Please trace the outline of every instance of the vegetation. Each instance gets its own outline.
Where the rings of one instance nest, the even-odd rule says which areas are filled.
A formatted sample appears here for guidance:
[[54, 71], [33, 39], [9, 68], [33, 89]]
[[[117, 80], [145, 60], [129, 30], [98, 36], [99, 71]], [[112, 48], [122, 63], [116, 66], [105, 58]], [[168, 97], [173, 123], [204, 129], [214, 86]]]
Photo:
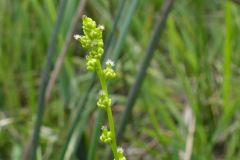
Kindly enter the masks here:
[[[0, 0], [0, 144], [0, 159], [26, 159], [30, 156], [35, 157], [33, 144], [36, 144], [36, 159], [79, 159], [83, 160], [108, 159], [110, 155], [110, 148], [100, 143], [101, 126], [108, 123], [107, 115], [104, 110], [97, 108], [98, 94], [102, 86], [97, 80], [98, 75], [88, 71], [85, 61], [88, 49], [84, 48], [73, 38], [74, 33], [83, 35], [81, 17], [85, 14], [104, 26], [103, 39], [105, 43], [102, 58], [102, 65], [110, 58], [116, 63], [115, 67], [118, 77], [109, 83], [111, 98], [112, 111], [117, 138], [116, 143], [123, 148], [125, 157], [130, 160], [139, 159], [149, 160], [170, 159], [217, 159], [236, 160], [240, 159], [240, 93], [239, 86], [240, 78], [239, 74], [240, 66], [239, 46], [240, 22], [240, 6], [238, 0], [230, 1], [184, 0], [154, 0], [150, 1], [142, 0], [114, 0], [110, 1], [102, 0], [59, 0], [30, 0], [18, 1]], [[49, 88], [49, 83], [53, 78], [53, 71], [57, 68], [61, 71], [56, 76], [56, 82]], [[166, 22], [160, 20], [165, 13]], [[59, 63], [61, 58], [62, 52], [66, 54], [62, 57], [63, 63]], [[35, 120], [42, 110], [42, 116], [38, 116], [38, 124]], [[168, 6], [169, 12], [165, 12], [164, 6]], [[148, 54], [153, 54], [146, 60]], [[37, 133], [34, 139], [33, 133]], [[52, 87], [52, 91], [47, 90]]]
[[73, 35], [75, 39], [80, 41], [80, 42], [84, 48], [89, 49], [89, 53], [86, 57], [86, 64], [87, 70], [96, 72], [100, 81], [102, 90], [100, 91], [97, 102], [97, 106], [101, 109], [105, 109], [107, 113], [108, 121], [110, 130], [106, 129], [109, 127], [105, 126], [102, 126], [102, 133], [100, 137], [100, 140], [105, 143], [109, 144], [111, 146], [114, 157], [115, 160], [126, 160], [126, 159], [123, 154], [123, 149], [121, 148], [117, 148], [115, 129], [111, 106], [112, 105], [112, 101], [108, 92], [107, 84], [107, 80], [111, 79], [116, 78], [116, 73], [113, 69], [114, 65], [114, 62], [110, 60], [107, 60], [105, 69], [102, 69], [102, 66], [100, 62], [101, 60], [102, 54], [104, 53], [103, 44], [102, 31], [104, 30], [104, 26], [100, 25], [96, 27], [96, 22], [94, 21], [90, 18], [86, 16], [83, 16], [83, 28], [84, 36], [77, 35]]

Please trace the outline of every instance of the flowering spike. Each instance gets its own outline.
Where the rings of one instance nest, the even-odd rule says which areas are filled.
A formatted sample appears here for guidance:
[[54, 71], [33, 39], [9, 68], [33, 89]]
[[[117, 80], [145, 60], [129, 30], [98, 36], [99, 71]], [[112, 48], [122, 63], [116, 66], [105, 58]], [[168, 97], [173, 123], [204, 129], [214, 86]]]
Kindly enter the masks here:
[[94, 21], [90, 18], [86, 16], [83, 16], [83, 28], [82, 26], [84, 35], [80, 36], [81, 35], [74, 35], [74, 38], [80, 42], [83, 48], [86, 48], [89, 52], [89, 53], [86, 57], [86, 64], [87, 70], [94, 71], [97, 73], [99, 80], [100, 78], [101, 86], [103, 91], [100, 92], [98, 97], [97, 106], [106, 110], [108, 116], [109, 128], [110, 130], [108, 131], [107, 127], [102, 127], [102, 133], [100, 137], [100, 141], [107, 143], [111, 146], [115, 160], [125, 160], [127, 159], [123, 156], [123, 151], [117, 149], [117, 144], [116, 140], [114, 122], [112, 114], [111, 106], [112, 102], [110, 98], [109, 97], [107, 85], [107, 79], [111, 79], [117, 76], [113, 68], [114, 64], [113, 61], [109, 60], [106, 63], [106, 68], [104, 69], [103, 70], [100, 61], [101, 57], [104, 52], [104, 45], [103, 41], [102, 32], [104, 30], [104, 26], [101, 25], [97, 26], [95, 21]]
[[104, 51], [103, 46], [102, 32], [104, 29], [105, 28], [101, 25], [97, 27], [96, 24], [97, 23], [90, 18], [86, 16], [83, 16], [83, 29], [84, 35], [82, 36], [75, 34], [74, 37], [77, 41], [78, 39], [82, 45], [83, 48], [89, 49], [89, 55], [87, 58], [87, 70], [94, 71], [95, 69], [95, 67], [96, 61], [100, 59]]

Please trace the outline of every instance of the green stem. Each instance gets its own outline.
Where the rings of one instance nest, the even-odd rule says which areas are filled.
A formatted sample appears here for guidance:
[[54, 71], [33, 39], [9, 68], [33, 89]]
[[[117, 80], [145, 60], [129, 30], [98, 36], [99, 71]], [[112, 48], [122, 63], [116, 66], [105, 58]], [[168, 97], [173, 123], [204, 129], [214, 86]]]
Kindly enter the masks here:
[[111, 107], [107, 107], [107, 112], [109, 124], [110, 130], [112, 134], [112, 142], [111, 144], [115, 159], [116, 160], [118, 160], [119, 159], [117, 155], [117, 147], [116, 140], [115, 131], [113, 119]]
[[[115, 130], [113, 118], [112, 113], [111, 106], [109, 106], [109, 108], [108, 106], [106, 110], [107, 112], [108, 120], [111, 133], [112, 133], [112, 137], [111, 146], [114, 156], [115, 160], [119, 160], [119, 158], [117, 152], [117, 145], [116, 141]], [[99, 60], [97, 62], [97, 67], [96, 71], [98, 76], [99, 77], [102, 89], [107, 95], [108, 97], [108, 92], [106, 80], [103, 74], [101, 64]]]

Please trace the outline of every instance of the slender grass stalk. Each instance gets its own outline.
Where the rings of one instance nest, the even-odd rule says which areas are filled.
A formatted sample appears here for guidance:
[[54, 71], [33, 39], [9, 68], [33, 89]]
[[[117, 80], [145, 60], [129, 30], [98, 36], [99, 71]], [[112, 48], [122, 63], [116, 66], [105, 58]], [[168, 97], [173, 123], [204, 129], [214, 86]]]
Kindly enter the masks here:
[[232, 5], [231, 2], [226, 1], [225, 3], [224, 1], [225, 11], [225, 27], [226, 25], [225, 34], [224, 48], [223, 57], [224, 62], [223, 67], [223, 85], [222, 89], [223, 103], [223, 112], [222, 116], [219, 121], [217, 129], [216, 129], [212, 139], [214, 143], [215, 140], [216, 141], [219, 135], [227, 125], [228, 122], [229, 124], [229, 119], [233, 106], [232, 102], [230, 101], [231, 91], [231, 79], [232, 73], [231, 69], [232, 59], [232, 24], [231, 5]]
[[62, 18], [65, 8], [67, 0], [61, 0], [57, 16], [57, 20], [53, 31], [52, 34], [48, 50], [47, 49], [46, 63], [42, 73], [41, 80], [42, 78], [41, 83], [39, 91], [38, 104], [37, 114], [36, 119], [34, 130], [31, 141], [31, 147], [29, 153], [27, 153], [27, 157], [30, 157], [27, 159], [32, 159], [30, 160], [36, 159], [36, 151], [38, 143], [38, 139], [39, 139], [41, 125], [45, 107], [45, 94], [46, 88], [49, 78], [50, 67], [51, 67], [53, 56], [55, 52], [57, 35], [60, 29]]
[[98, 123], [101, 122], [103, 122], [104, 118], [104, 112], [101, 110], [100, 109], [97, 113], [97, 119], [96, 117], [93, 133], [91, 139], [90, 145], [87, 157], [88, 160], [95, 160], [96, 158], [96, 149], [98, 144], [99, 136], [101, 133], [101, 129], [102, 123]]
[[155, 115], [154, 109], [153, 108], [149, 102], [152, 102], [152, 97], [151, 97], [147, 95], [143, 97], [143, 99], [144, 107], [145, 105], [148, 111], [149, 116], [149, 120], [150, 120], [154, 130], [155, 130], [156, 134], [156, 136], [158, 140], [159, 143], [164, 144], [168, 143], [169, 139], [168, 137], [165, 137], [160, 127], [159, 126], [158, 121]]
[[64, 46], [62, 47], [53, 70], [46, 90], [46, 94], [45, 99], [47, 104], [51, 96], [52, 90], [55, 84], [57, 78], [61, 70], [65, 55], [66, 55], [68, 49], [73, 35], [75, 30], [78, 23], [79, 18], [81, 17], [84, 10], [84, 8], [86, 4], [86, 0], [81, 0], [78, 7], [74, 17], [71, 23], [70, 29], [69, 30], [65, 39]]
[[78, 107], [77, 113], [71, 126], [66, 137], [66, 139], [62, 148], [60, 155], [60, 160], [64, 160], [66, 152], [70, 143], [72, 136], [75, 130], [76, 129], [81, 118], [82, 112], [83, 114], [84, 107], [81, 106], [86, 106], [87, 104], [88, 99], [93, 88], [93, 84], [90, 84], [87, 91], [86, 92], [83, 97], [83, 99], [81, 103]]
[[[139, 0], [133, 0], [130, 5], [129, 8], [129, 10], [125, 16], [124, 14], [125, 18], [121, 26], [121, 34], [120, 34], [117, 42], [114, 48], [112, 55], [112, 59], [115, 60], [119, 57], [121, 49], [127, 33], [131, 20], [134, 13], [138, 4], [139, 4]], [[108, 52], [107, 54], [109, 54]]]
[[231, 69], [231, 59], [232, 55], [231, 38], [232, 29], [231, 22], [232, 24], [231, 12], [231, 2], [226, 2], [225, 9], [225, 15], [226, 33], [224, 47], [224, 52], [223, 56], [224, 62], [224, 68], [223, 92], [224, 106], [224, 110], [225, 112], [229, 109], [231, 89], [231, 74], [232, 76]]
[[[127, 0], [121, 0], [119, 3], [119, 7], [117, 9], [117, 13], [114, 21], [113, 24], [112, 30], [110, 32], [109, 36], [107, 38], [105, 47], [106, 51], [108, 51], [111, 43], [114, 36], [113, 35], [117, 27], [117, 25], [119, 21], [119, 20], [121, 17], [123, 11], [124, 5], [126, 1]], [[104, 54], [103, 56], [103, 60], [104, 59], [107, 54]]]
[[[86, 106], [89, 106], [80, 112], [78, 112], [82, 114], [80, 115], [76, 115], [78, 120], [78, 123], [73, 124], [75, 125], [76, 130], [71, 131], [73, 132], [73, 134], [72, 138], [68, 140], [68, 143], [71, 145], [69, 146], [73, 146], [75, 147], [64, 148], [66, 149], [64, 153], [66, 154], [62, 155], [61, 155], [60, 159], [63, 160], [68, 159], [72, 159], [74, 154], [76, 151], [78, 147], [76, 147], [81, 140], [80, 138], [81, 138], [83, 134], [86, 127], [88, 118], [91, 112], [95, 109], [95, 105], [93, 104], [94, 100], [94, 98], [93, 98], [96, 92], [97, 88], [98, 87], [95, 87], [90, 91], [89, 96], [90, 99], [87, 101]], [[81, 146], [80, 146], [81, 148], [83, 147]]]
[[145, 55], [142, 63], [140, 67], [134, 84], [130, 91], [128, 98], [126, 107], [123, 113], [122, 118], [120, 124], [120, 126], [117, 137], [118, 143], [122, 137], [124, 130], [126, 126], [137, 97], [137, 94], [139, 91], [148, 67], [152, 58], [154, 49], [157, 45], [160, 38], [160, 35], [163, 30], [165, 22], [170, 11], [172, 7], [174, 0], [165, 0], [164, 4], [159, 13], [158, 19], [156, 23], [152, 37], [150, 41]]

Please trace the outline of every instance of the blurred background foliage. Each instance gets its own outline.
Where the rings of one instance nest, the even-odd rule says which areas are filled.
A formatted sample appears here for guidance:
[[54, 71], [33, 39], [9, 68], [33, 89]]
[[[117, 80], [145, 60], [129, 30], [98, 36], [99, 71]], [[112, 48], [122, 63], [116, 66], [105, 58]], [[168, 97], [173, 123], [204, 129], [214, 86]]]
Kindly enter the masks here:
[[[198, 160], [213, 159], [240, 160], [240, 154], [240, 58], [240, 44], [240, 5], [231, 1], [205, 0], [176, 0], [171, 10], [149, 66], [132, 112], [121, 143], [129, 159], [157, 160], [162, 159], [191, 159]], [[58, 7], [62, 0], [0, 0], [0, 159], [21, 159], [27, 151], [27, 145], [32, 134], [37, 110], [38, 89], [40, 85], [41, 75], [54, 26], [57, 18]], [[72, 37], [59, 75], [50, 98], [46, 104], [37, 152], [37, 159], [86, 159], [90, 154], [89, 148], [96, 146], [96, 151], [91, 155], [97, 159], [106, 159], [108, 151], [105, 145], [91, 141], [95, 125], [97, 116], [96, 97], [99, 87], [97, 81], [92, 81], [93, 77], [85, 68], [84, 59], [86, 53]], [[74, 16], [79, 5], [84, 5], [84, 14], [90, 16], [100, 24], [105, 25], [104, 40], [110, 35], [119, 10], [121, 11], [120, 18], [108, 47], [107, 58], [117, 59], [116, 66], [119, 76], [117, 80], [110, 84], [114, 103], [113, 110], [117, 128], [127, 102], [130, 88], [134, 85], [139, 66], [143, 60], [145, 51], [148, 46], [159, 13], [164, 0], [135, 0], [129, 1], [119, 0], [86, 0], [85, 4], [79, 0], [68, 0], [66, 4], [56, 42], [56, 48], [52, 62], [51, 69], [52, 70], [62, 48]], [[72, 34], [82, 33], [80, 17], [77, 26]], [[72, 137], [66, 139], [72, 127]], [[74, 128], [74, 120], [78, 115], [78, 120]], [[68, 143], [65, 153], [63, 148]], [[133, 2], [136, 6], [135, 10]]]

